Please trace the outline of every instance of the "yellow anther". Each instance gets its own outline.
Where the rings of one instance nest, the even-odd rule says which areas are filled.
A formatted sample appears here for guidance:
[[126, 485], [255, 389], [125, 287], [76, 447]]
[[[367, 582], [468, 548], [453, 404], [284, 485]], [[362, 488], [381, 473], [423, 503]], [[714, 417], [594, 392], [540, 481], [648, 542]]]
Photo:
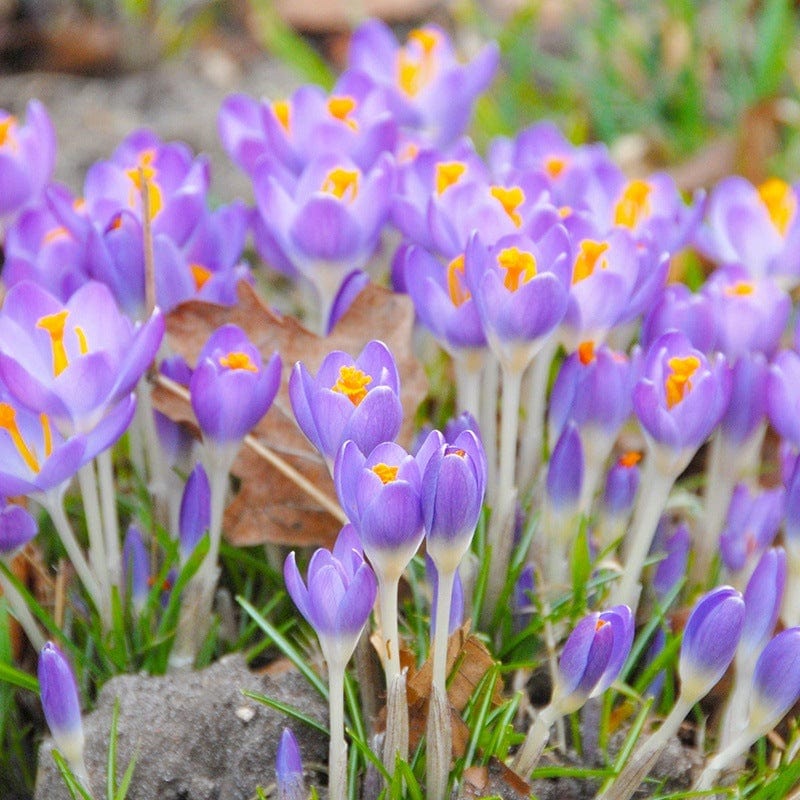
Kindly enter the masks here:
[[791, 185], [777, 178], [771, 178], [760, 185], [758, 189], [761, 200], [765, 206], [772, 222], [781, 235], [785, 235], [797, 211], [797, 197]]
[[669, 358], [668, 363], [670, 374], [665, 378], [666, 405], [671, 409], [685, 398], [686, 393], [692, 389], [691, 379], [701, 364], [698, 357], [691, 355], [690, 356]]
[[79, 349], [80, 355], [85, 355], [89, 352], [88, 341], [84, 329], [80, 326], [75, 326], [74, 331], [78, 340]]
[[37, 327], [44, 330], [50, 335], [53, 361], [53, 372], [54, 376], [58, 376], [68, 366], [69, 361], [64, 342], [64, 332], [66, 321], [69, 313], [66, 309], [56, 313], [42, 317], [37, 322]]
[[599, 618], [596, 623], [595, 630], [598, 631], [610, 624], [607, 620], [603, 620], [602, 618]]
[[573, 208], [567, 205], [559, 207], [558, 212], [559, 216], [563, 219], [568, 218], [573, 212]]
[[607, 268], [607, 262], [605, 258], [600, 261], [601, 256], [608, 250], [609, 246], [608, 242], [600, 242], [593, 240], [585, 239], [580, 242], [579, 251], [573, 267], [572, 283], [575, 284], [585, 279], [591, 275], [597, 267], [599, 260], [601, 268]]
[[641, 461], [642, 453], [638, 451], [628, 451], [619, 458], [618, 463], [621, 466], [627, 468], [631, 468], [637, 465]]
[[326, 175], [321, 188], [322, 191], [333, 195], [337, 198], [352, 202], [358, 194], [359, 171], [355, 170], [349, 170], [342, 168], [335, 168]]
[[367, 386], [374, 380], [371, 376], [365, 373], [354, 366], [345, 366], [340, 367], [339, 376], [336, 382], [332, 387], [333, 391], [343, 394], [357, 407], [368, 393]]
[[248, 354], [240, 351], [229, 352], [229, 353], [219, 359], [220, 365], [231, 370], [243, 370], [257, 373], [258, 369]]
[[271, 103], [271, 108], [281, 127], [288, 133], [290, 130], [290, 103], [286, 100], [279, 100]]
[[462, 254], [453, 259], [448, 265], [447, 270], [447, 282], [449, 295], [451, 300], [456, 307], [460, 306], [469, 299], [471, 298], [471, 294], [465, 286], [465, 268], [464, 255]]
[[52, 454], [53, 448], [52, 430], [49, 418], [43, 411], [40, 415], [40, 421], [43, 437], [44, 454], [46, 459]]
[[439, 42], [440, 36], [436, 31], [428, 29], [414, 29], [409, 33], [408, 40], [415, 42], [420, 45], [424, 53], [431, 54]]
[[467, 166], [464, 162], [456, 161], [451, 162], [440, 162], [436, 164], [435, 185], [436, 191], [438, 195], [442, 194], [451, 186], [458, 182], [466, 171]]
[[726, 287], [724, 291], [725, 295], [730, 296], [747, 296], [753, 294], [755, 290], [755, 287], [753, 283], [748, 281], [737, 281], [734, 285]]
[[530, 281], [537, 273], [536, 260], [532, 253], [511, 246], [500, 251], [497, 256], [497, 261], [500, 267], [506, 271], [504, 286], [511, 291], [516, 291], [521, 285]]
[[543, 165], [545, 171], [549, 177], [555, 179], [562, 173], [568, 163], [565, 158], [555, 156], [551, 156], [546, 158]]
[[10, 115], [0, 120], [0, 148], [7, 146], [11, 147], [16, 145], [16, 139], [14, 133], [17, 123], [16, 116]]
[[57, 226], [45, 233], [42, 242], [44, 246], [60, 239], [69, 238], [69, 233], [66, 227], [62, 226]]
[[629, 181], [614, 208], [614, 224], [634, 229], [645, 217], [649, 216], [651, 211], [649, 199], [652, 189], [651, 185], [641, 179]]
[[348, 95], [343, 96], [333, 96], [328, 99], [327, 105], [329, 113], [335, 118], [345, 123], [353, 130], [357, 130], [358, 126], [358, 122], [350, 117], [357, 107], [357, 101], [352, 97]]
[[588, 340], [579, 344], [578, 349], [578, 354], [580, 362], [585, 366], [594, 361], [595, 357], [595, 346], [593, 341]]
[[520, 227], [522, 223], [522, 218], [517, 209], [521, 206], [525, 199], [524, 191], [518, 186], [511, 187], [493, 186], [490, 190], [491, 195], [500, 202], [504, 210], [511, 219], [516, 227]]
[[146, 190], [150, 218], [153, 219], [159, 213], [163, 206], [163, 198], [161, 190], [156, 181], [156, 170], [153, 164], [155, 157], [155, 152], [147, 149], [140, 154], [138, 163], [135, 167], [125, 170], [125, 173], [133, 185], [129, 198], [129, 206], [136, 207], [137, 199], [141, 197]]
[[387, 465], [383, 463], [379, 463], [372, 468], [372, 470], [380, 479], [383, 484], [387, 484], [397, 479], [398, 467]]
[[16, 421], [16, 412], [14, 408], [7, 403], [0, 403], [0, 429], [6, 430], [9, 434], [15, 447], [23, 460], [31, 471], [35, 473], [40, 473], [40, 466], [34, 453], [27, 445], [22, 436]]
[[[410, 44], [398, 51], [397, 64], [397, 82], [400, 89], [410, 97], [416, 96], [431, 80], [434, 74], [436, 61], [434, 51], [439, 41], [439, 37], [437, 33], [427, 30], [419, 29], [411, 32], [408, 38]], [[417, 44], [417, 51], [411, 46]]]
[[197, 263], [191, 263], [190, 269], [195, 285], [197, 291], [200, 291], [207, 282], [212, 276], [213, 273], [209, 269], [202, 265]]

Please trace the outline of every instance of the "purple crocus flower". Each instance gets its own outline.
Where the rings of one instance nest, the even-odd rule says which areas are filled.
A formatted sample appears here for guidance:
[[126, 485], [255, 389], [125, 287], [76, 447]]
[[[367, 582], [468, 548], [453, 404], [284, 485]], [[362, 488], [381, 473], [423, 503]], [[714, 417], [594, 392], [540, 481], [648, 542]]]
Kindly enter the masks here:
[[419, 547], [424, 533], [421, 501], [421, 474], [418, 462], [399, 445], [391, 442], [380, 444], [365, 457], [353, 441], [346, 441], [337, 455], [334, 466], [334, 480], [339, 500], [348, 517], [358, 531], [365, 553], [378, 572], [388, 580], [398, 578]]
[[[27, 106], [25, 123], [21, 123], [18, 118], [0, 109], [0, 184], [3, 188], [0, 198], [0, 222], [17, 212], [37, 198], [51, 179], [56, 157], [56, 140], [54, 128], [44, 105], [36, 100], [31, 100]], [[2, 224], [0, 224], [0, 244], [2, 241]]]
[[149, 592], [150, 569], [149, 556], [140, 529], [132, 524], [125, 533], [122, 555], [124, 585], [128, 598], [135, 609], [139, 610], [145, 605]]
[[374, 340], [367, 344], [356, 359], [341, 351], [333, 351], [325, 357], [315, 379], [301, 361], [296, 363], [289, 378], [289, 395], [298, 426], [331, 465], [342, 443], [352, 439], [363, 453], [369, 453], [380, 443], [393, 440], [397, 435], [402, 424], [403, 412], [399, 396], [399, 374], [393, 356], [384, 343]]
[[[458, 435], [453, 444], [441, 443], [426, 461], [422, 475], [422, 512], [425, 529], [427, 533], [426, 550], [439, 571], [448, 572], [455, 570], [469, 547], [478, 522], [486, 489], [487, 473], [487, 463], [483, 447], [475, 434], [468, 430]], [[429, 445], [424, 443], [417, 458], [426, 458], [423, 454]], [[437, 443], [442, 441], [437, 436]]]
[[576, 711], [591, 697], [596, 697], [603, 693], [617, 677], [628, 656], [633, 639], [634, 623], [632, 614], [628, 606], [620, 605], [603, 612], [595, 612], [584, 617], [578, 624], [568, 638], [559, 661], [551, 704], [555, 705], [562, 715]]
[[550, 508], [560, 516], [568, 516], [578, 511], [584, 474], [584, 459], [581, 438], [576, 424], [570, 420], [564, 427], [553, 450], [548, 466], [546, 482], [546, 495]]
[[467, 125], [475, 99], [489, 85], [497, 66], [499, 55], [496, 45], [487, 45], [467, 64], [460, 63], [448, 36], [441, 28], [431, 25], [411, 31], [405, 45], [399, 46], [390, 28], [380, 20], [369, 20], [356, 29], [351, 39], [348, 63], [349, 70], [366, 75], [385, 90], [391, 110], [401, 125], [412, 131], [425, 141], [436, 146], [446, 145], [462, 134]]
[[611, 468], [608, 472], [603, 497], [603, 507], [605, 512], [611, 516], [627, 515], [631, 509], [638, 489], [640, 473], [638, 464], [641, 460], [641, 453], [637, 451], [630, 451], [623, 454]]
[[303, 777], [303, 767], [299, 745], [292, 731], [288, 727], [284, 729], [278, 744], [275, 769], [276, 777], [277, 800], [307, 800], [308, 796]]
[[682, 696], [695, 702], [707, 694], [722, 677], [733, 659], [743, 628], [745, 613], [745, 604], [741, 593], [729, 586], [721, 586], [703, 595], [695, 604], [687, 621], [684, 631], [679, 660], [679, 672]]
[[370, 274], [362, 270], [355, 270], [346, 276], [335, 297], [331, 309], [329, 323], [329, 330], [332, 331], [335, 327], [340, 319], [344, 316], [358, 296], [370, 282]]
[[779, 617], [786, 579], [786, 554], [782, 548], [771, 548], [764, 552], [751, 576], [744, 593], [746, 610], [740, 643], [737, 652], [737, 665], [741, 658], [755, 658], [765, 645], [774, 631]]
[[513, 615], [512, 619], [514, 631], [518, 633], [526, 628], [530, 623], [533, 617], [535, 589], [535, 573], [533, 564], [528, 563], [524, 566], [514, 586], [513, 601]]
[[265, 365], [258, 350], [239, 327], [229, 324], [214, 332], [201, 351], [189, 385], [192, 405], [204, 438], [220, 446], [236, 444], [253, 428], [269, 409], [280, 385], [281, 363], [279, 356], [275, 353]]
[[38, 668], [38, 675], [42, 706], [47, 723], [57, 748], [71, 766], [83, 764], [84, 737], [76, 679], [70, 665], [65, 656], [54, 642], [47, 642], [40, 653]]
[[732, 445], [732, 449], [745, 446], [751, 436], [757, 432], [761, 423], [765, 421], [768, 405], [768, 390], [770, 370], [763, 353], [742, 354], [731, 369], [731, 393], [729, 405], [720, 422], [720, 431], [723, 438]]
[[[678, 582], [685, 576], [691, 542], [691, 536], [688, 528], [685, 523], [681, 523], [673, 530], [669, 536], [664, 536], [662, 541], [658, 541], [659, 537], [657, 532], [656, 539], [656, 550], [664, 552], [664, 556], [657, 566], [653, 577], [652, 584], [656, 597], [662, 602]], [[660, 531], [665, 530], [660, 525]], [[662, 517], [662, 526], [665, 521]]]
[[0, 511], [0, 558], [9, 559], [37, 535], [38, 531], [38, 525], [36, 520], [24, 506], [9, 504], [0, 499], [1, 506]]
[[771, 366], [766, 388], [767, 409], [771, 423], [782, 437], [788, 440], [796, 447], [800, 447], [800, 356], [794, 350], [783, 350], [777, 355]]
[[764, 648], [755, 666], [747, 727], [757, 738], [769, 732], [792, 707], [800, 696], [800, 628], [794, 627], [778, 633]]
[[211, 516], [211, 491], [207, 474], [202, 464], [197, 464], [190, 474], [186, 482], [180, 506], [179, 523], [179, 536], [181, 557], [183, 561], [187, 560], [200, 540], [210, 530]]
[[64, 304], [35, 284], [24, 282], [13, 287], [6, 297], [0, 317], [0, 373], [10, 393], [31, 409], [49, 414], [62, 434], [89, 433], [116, 404], [125, 402], [154, 357], [164, 334], [164, 318], [158, 311], [144, 324], [134, 325], [119, 310], [108, 288], [97, 282], [86, 283]]
[[700, 250], [715, 262], [722, 264], [736, 263], [744, 265], [753, 278], [773, 277], [786, 289], [794, 287], [800, 278], [796, 255], [800, 234], [800, 216], [798, 212], [798, 189], [774, 177], [756, 187], [740, 176], [731, 176], [720, 182], [709, 195], [705, 223], [697, 233], [696, 242]]
[[708, 437], [721, 418], [727, 407], [730, 393], [730, 374], [721, 355], [709, 361], [704, 354], [692, 347], [687, 336], [674, 330], [665, 334], [655, 341], [646, 355], [642, 376], [634, 388], [633, 399], [634, 410], [649, 440], [661, 456], [676, 464], [685, 463]]
[[667, 287], [659, 299], [650, 308], [645, 317], [642, 328], [641, 345], [647, 351], [659, 337], [671, 330], [678, 330], [685, 334], [694, 348], [708, 354], [713, 350], [717, 337], [717, 322], [710, 297], [704, 293], [693, 293], [684, 283], [675, 283]]
[[314, 552], [308, 567], [307, 586], [301, 578], [293, 552], [287, 557], [284, 567], [284, 578], [288, 592], [300, 612], [317, 633], [325, 657], [332, 669], [337, 665], [343, 666], [349, 660], [374, 604], [377, 592], [377, 581], [371, 568], [353, 544], [353, 532], [348, 530], [332, 552], [321, 548]]

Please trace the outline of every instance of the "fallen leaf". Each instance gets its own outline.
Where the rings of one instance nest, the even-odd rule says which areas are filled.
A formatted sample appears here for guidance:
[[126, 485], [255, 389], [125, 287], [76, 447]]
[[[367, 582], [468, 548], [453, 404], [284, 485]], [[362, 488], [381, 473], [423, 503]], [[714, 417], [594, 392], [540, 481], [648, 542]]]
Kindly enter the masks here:
[[465, 800], [473, 798], [498, 797], [508, 800], [522, 800], [531, 797], [531, 788], [529, 784], [497, 758], [492, 756], [487, 766], [472, 766], [464, 771], [458, 800]]
[[[328, 337], [320, 338], [303, 327], [296, 319], [273, 312], [250, 285], [242, 281], [238, 288], [239, 304], [228, 307], [197, 301], [185, 302], [167, 316], [167, 338], [172, 349], [193, 365], [211, 333], [228, 322], [241, 327], [266, 360], [277, 350], [283, 361], [282, 385], [271, 409], [250, 434], [255, 440], [292, 467], [335, 504], [336, 494], [324, 460], [301, 432], [294, 419], [288, 395], [288, 377], [295, 362], [301, 359], [314, 375], [327, 353], [340, 349], [356, 357], [369, 340], [382, 339], [394, 354], [400, 375], [405, 422], [399, 440], [407, 443], [412, 438], [414, 413], [428, 390], [423, 368], [411, 351], [414, 315], [411, 299], [371, 284], [362, 291]], [[236, 494], [225, 513], [224, 528], [227, 541], [239, 547], [269, 542], [294, 546], [331, 545], [342, 523], [299, 486], [250, 448], [241, 449], [231, 472], [241, 481]], [[161, 387], [154, 388], [154, 407], [174, 420], [196, 425], [189, 401]]]

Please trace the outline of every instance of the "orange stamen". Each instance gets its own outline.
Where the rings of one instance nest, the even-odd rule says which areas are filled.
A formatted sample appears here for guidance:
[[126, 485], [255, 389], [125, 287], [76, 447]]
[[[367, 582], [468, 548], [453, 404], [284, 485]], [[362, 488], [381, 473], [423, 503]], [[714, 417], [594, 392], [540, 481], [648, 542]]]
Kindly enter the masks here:
[[562, 173], [568, 163], [565, 158], [555, 156], [551, 156], [546, 158], [543, 165], [545, 171], [549, 177], [555, 179]]
[[454, 161], [452, 162], [439, 162], [436, 166], [435, 184], [437, 194], [441, 195], [451, 186], [458, 182], [466, 171], [467, 166], [464, 162]]
[[349, 170], [342, 168], [335, 168], [328, 173], [321, 187], [322, 191], [331, 194], [340, 199], [352, 202], [358, 194], [358, 184], [359, 174], [357, 170]]
[[85, 332], [81, 326], [75, 326], [74, 331], [78, 340], [79, 350], [81, 355], [86, 355], [89, 351], [87, 338]]
[[286, 100], [279, 100], [271, 103], [271, 108], [281, 127], [288, 133], [290, 130], [290, 103]]
[[16, 146], [16, 138], [14, 135], [17, 121], [15, 116], [10, 115], [0, 120], [0, 148], [7, 146], [12, 147]]
[[50, 335], [53, 360], [53, 373], [55, 377], [61, 374], [68, 365], [69, 361], [63, 339], [65, 326], [69, 312], [65, 309], [60, 312], [40, 318], [37, 322], [37, 327], [46, 331]]
[[724, 293], [728, 296], [747, 296], [753, 294], [755, 290], [754, 283], [747, 281], [739, 281], [731, 286], [725, 288]]
[[595, 358], [595, 346], [593, 341], [589, 340], [581, 343], [578, 347], [578, 354], [580, 362], [585, 366], [591, 363]]
[[333, 96], [328, 99], [327, 103], [328, 111], [334, 118], [339, 120], [346, 124], [353, 130], [357, 130], [358, 124], [356, 120], [350, 118], [350, 116], [357, 107], [357, 101], [352, 97], [348, 95], [342, 96]]
[[383, 463], [379, 463], [371, 469], [380, 479], [384, 485], [389, 483], [397, 479], [398, 467], [387, 465]]
[[371, 376], [365, 373], [354, 366], [341, 366], [339, 372], [339, 377], [336, 382], [332, 387], [333, 391], [344, 394], [350, 400], [354, 406], [358, 406], [366, 396], [368, 392], [366, 387], [374, 380]]
[[152, 165], [156, 154], [151, 150], [146, 150], [140, 154], [137, 166], [126, 170], [125, 173], [134, 186], [129, 197], [129, 205], [134, 208], [138, 199], [146, 190], [150, 218], [154, 219], [163, 207], [163, 198], [161, 190], [156, 181], [156, 170]]
[[[608, 242], [600, 242], [593, 240], [586, 239], [581, 241], [580, 246], [580, 250], [574, 264], [573, 269], [572, 283], [575, 284], [591, 276], [598, 265], [600, 258], [609, 248]], [[603, 258], [600, 262], [601, 268], [607, 268], [607, 260]]]
[[13, 443], [23, 460], [31, 471], [35, 473], [40, 473], [40, 467], [36, 456], [23, 439], [16, 421], [16, 412], [14, 408], [7, 403], [0, 403], [0, 428], [5, 429], [9, 434]]
[[42, 241], [43, 246], [64, 238], [69, 238], [69, 233], [66, 227], [62, 226], [59, 226], [52, 229], [45, 234]]
[[220, 365], [228, 369], [235, 370], [243, 370], [257, 373], [258, 369], [247, 353], [236, 351], [229, 353], [219, 359]]
[[522, 218], [517, 209], [524, 202], [525, 198], [523, 190], [517, 186], [507, 188], [499, 186], [493, 186], [490, 190], [492, 196], [500, 202], [504, 210], [509, 216], [516, 227], [520, 227], [522, 223]]
[[515, 247], [505, 248], [498, 253], [497, 260], [500, 267], [506, 270], [504, 286], [511, 291], [515, 291], [522, 285], [533, 279], [537, 273], [535, 258], [532, 253], [520, 250]]
[[40, 415], [40, 421], [43, 437], [43, 443], [45, 458], [47, 458], [52, 454], [53, 448], [52, 431], [49, 418], [43, 411]]
[[621, 456], [618, 461], [619, 465], [626, 468], [631, 468], [637, 465], [642, 460], [642, 453], [637, 451], [628, 451]]
[[465, 270], [464, 255], [462, 254], [453, 259], [448, 265], [447, 270], [447, 282], [450, 298], [454, 305], [458, 307], [471, 298], [471, 294], [464, 284], [465, 276]]
[[200, 291], [210, 278], [211, 278], [213, 273], [207, 268], [200, 264], [194, 263], [190, 265], [190, 269], [197, 291]]
[[651, 211], [649, 199], [652, 188], [648, 183], [642, 180], [632, 180], [626, 186], [614, 210], [614, 224], [634, 229]]
[[674, 357], [667, 360], [670, 372], [665, 381], [666, 400], [668, 408], [672, 408], [683, 400], [686, 394], [692, 388], [691, 379], [701, 363], [698, 357], [692, 355], [684, 357]]
[[784, 236], [797, 211], [797, 198], [791, 185], [777, 178], [767, 180], [758, 187], [758, 192], [773, 224], [780, 234]]

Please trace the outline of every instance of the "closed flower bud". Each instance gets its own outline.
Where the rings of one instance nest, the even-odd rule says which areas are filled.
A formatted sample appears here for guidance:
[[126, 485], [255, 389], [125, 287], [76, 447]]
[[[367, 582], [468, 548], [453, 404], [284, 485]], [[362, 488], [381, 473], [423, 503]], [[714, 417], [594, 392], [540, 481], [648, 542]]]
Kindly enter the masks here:
[[76, 680], [68, 661], [59, 648], [52, 642], [47, 642], [43, 648], [39, 658], [38, 671], [42, 708], [56, 746], [70, 766], [82, 764], [83, 759], [84, 737]]

